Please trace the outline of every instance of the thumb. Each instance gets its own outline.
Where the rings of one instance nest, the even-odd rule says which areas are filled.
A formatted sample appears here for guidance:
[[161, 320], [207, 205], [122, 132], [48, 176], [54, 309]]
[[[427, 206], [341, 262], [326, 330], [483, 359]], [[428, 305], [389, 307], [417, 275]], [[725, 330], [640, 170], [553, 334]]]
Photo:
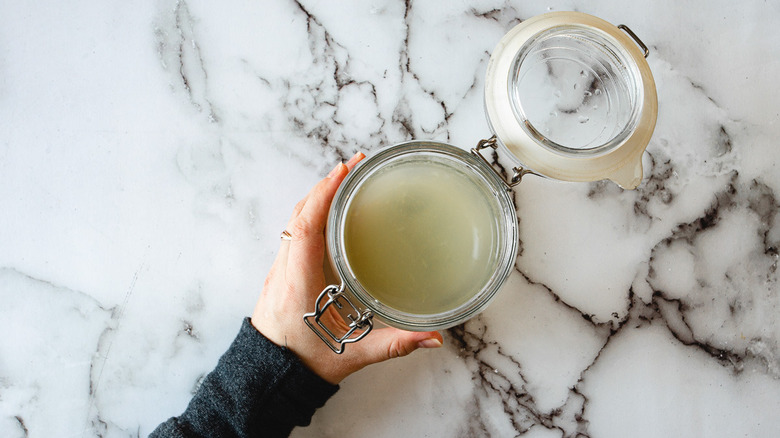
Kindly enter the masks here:
[[356, 343], [355, 346], [359, 344], [363, 351], [360, 355], [364, 362], [362, 366], [384, 361], [392, 358], [404, 356], [419, 348], [437, 348], [442, 346], [443, 339], [441, 334], [435, 331], [431, 332], [414, 332], [406, 331], [394, 328], [382, 328], [374, 332], [360, 343]]

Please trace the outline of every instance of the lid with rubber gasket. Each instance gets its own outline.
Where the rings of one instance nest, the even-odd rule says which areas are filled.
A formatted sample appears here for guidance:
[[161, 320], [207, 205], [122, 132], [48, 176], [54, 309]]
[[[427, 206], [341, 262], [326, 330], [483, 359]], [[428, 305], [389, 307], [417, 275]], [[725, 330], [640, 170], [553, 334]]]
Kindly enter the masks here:
[[601, 19], [579, 12], [554, 12], [531, 18], [516, 26], [505, 35], [494, 50], [487, 69], [485, 89], [485, 103], [488, 120], [497, 139], [522, 165], [544, 176], [565, 181], [593, 181], [608, 179], [627, 189], [637, 188], [642, 179], [642, 155], [650, 140], [657, 119], [657, 98], [654, 80], [645, 57], [649, 50], [626, 26], [615, 26]]

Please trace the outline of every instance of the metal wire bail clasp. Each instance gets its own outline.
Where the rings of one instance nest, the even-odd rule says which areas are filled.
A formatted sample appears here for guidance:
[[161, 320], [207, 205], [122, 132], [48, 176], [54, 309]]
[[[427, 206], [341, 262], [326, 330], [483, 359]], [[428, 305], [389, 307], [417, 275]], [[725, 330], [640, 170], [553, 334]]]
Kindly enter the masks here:
[[[497, 173], [492, 167], [491, 163], [480, 153], [481, 150], [487, 148], [497, 149], [497, 139], [495, 135], [488, 139], [483, 139], [479, 141], [477, 146], [471, 149], [471, 153], [479, 158], [492, 170]], [[510, 181], [506, 181], [503, 177], [499, 176], [506, 185], [510, 189], [517, 185], [521, 182], [523, 176], [529, 174], [535, 174], [533, 171], [525, 169], [521, 167], [514, 167], [512, 177]]]
[[[308, 327], [318, 335], [322, 341], [326, 343], [334, 353], [341, 354], [344, 350], [345, 344], [356, 342], [366, 336], [373, 327], [373, 313], [369, 310], [360, 311], [349, 299], [344, 293], [344, 284], [340, 286], [330, 285], [324, 289], [316, 300], [314, 312], [305, 314], [303, 318]], [[338, 310], [344, 309], [344, 302], [351, 307], [344, 318], [349, 319], [348, 330], [341, 337], [335, 334], [321, 321], [321, 317], [330, 305], [335, 305]], [[325, 304], [321, 302], [327, 297]]]

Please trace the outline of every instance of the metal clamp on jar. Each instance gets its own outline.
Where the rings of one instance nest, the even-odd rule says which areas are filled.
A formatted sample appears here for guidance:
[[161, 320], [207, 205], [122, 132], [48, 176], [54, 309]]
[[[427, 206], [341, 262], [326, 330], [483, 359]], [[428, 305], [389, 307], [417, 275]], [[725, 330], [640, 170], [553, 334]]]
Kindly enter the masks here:
[[[314, 312], [304, 315], [305, 322], [336, 353], [343, 352], [345, 344], [358, 341], [371, 331], [374, 319], [397, 328], [420, 331], [440, 330], [460, 324], [483, 310], [494, 297], [514, 267], [518, 242], [518, 222], [510, 191], [527, 173], [565, 181], [585, 182], [609, 179], [626, 189], [635, 189], [642, 180], [642, 157], [654, 130], [657, 114], [656, 86], [646, 60], [649, 50], [631, 30], [580, 12], [554, 12], [528, 19], [508, 32], [497, 45], [487, 67], [485, 90], [486, 115], [493, 134], [468, 153], [454, 146], [435, 142], [414, 141], [391, 146], [362, 161], [347, 176], [335, 196], [329, 214], [326, 237], [331, 262], [342, 284], [328, 286], [317, 299]], [[508, 182], [496, 172], [479, 151], [486, 148], [501, 149], [517, 164]], [[348, 327], [338, 332], [322, 323], [320, 317], [331, 305], [341, 313]]]

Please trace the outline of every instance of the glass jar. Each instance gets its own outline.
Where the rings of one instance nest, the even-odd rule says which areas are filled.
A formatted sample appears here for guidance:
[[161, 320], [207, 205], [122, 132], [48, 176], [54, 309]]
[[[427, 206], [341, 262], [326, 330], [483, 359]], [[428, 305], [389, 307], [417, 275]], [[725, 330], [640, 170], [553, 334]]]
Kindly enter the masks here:
[[[512, 198], [503, 179], [478, 157], [452, 145], [426, 141], [412, 141], [386, 148], [360, 162], [347, 176], [336, 193], [330, 209], [326, 234], [328, 254], [341, 284], [327, 287], [317, 300], [317, 312], [306, 315], [305, 320], [336, 352], [342, 352], [343, 344], [355, 341], [368, 332], [376, 319], [390, 326], [409, 330], [424, 331], [444, 329], [461, 323], [483, 310], [494, 297], [513, 269], [518, 245], [517, 217]], [[345, 334], [337, 334], [320, 322], [319, 317], [330, 304], [345, 310], [353, 329]], [[377, 273], [377, 262], [383, 266]]]
[[608, 179], [627, 189], [635, 189], [642, 180], [642, 155], [650, 140], [657, 119], [657, 98], [654, 80], [645, 58], [650, 51], [629, 28], [623, 25], [615, 26], [596, 17], [576, 12], [556, 12], [533, 17], [516, 26], [502, 38], [492, 54], [487, 68], [485, 84], [485, 107], [488, 121], [499, 146], [521, 166], [517, 168], [559, 180], [582, 182]]
[[[469, 152], [448, 144], [417, 140], [388, 147], [360, 162], [346, 177], [333, 199], [325, 233], [330, 261], [341, 281], [326, 288], [316, 300], [314, 312], [304, 315], [305, 322], [336, 353], [370, 333], [375, 319], [395, 328], [420, 331], [438, 330], [460, 324], [487, 307], [513, 269], [518, 245], [517, 217], [510, 190], [528, 173], [566, 181], [592, 181], [608, 179], [627, 189], [634, 189], [642, 180], [642, 156], [654, 129], [657, 113], [656, 87], [647, 63], [648, 48], [625, 26], [615, 26], [595, 17], [577, 12], [555, 12], [528, 19], [508, 32], [497, 45], [488, 64], [485, 88], [485, 110], [493, 135]], [[488, 147], [503, 150], [517, 165], [507, 182], [479, 152]], [[347, 330], [338, 333], [322, 322], [321, 315], [333, 305], [349, 325]]]

